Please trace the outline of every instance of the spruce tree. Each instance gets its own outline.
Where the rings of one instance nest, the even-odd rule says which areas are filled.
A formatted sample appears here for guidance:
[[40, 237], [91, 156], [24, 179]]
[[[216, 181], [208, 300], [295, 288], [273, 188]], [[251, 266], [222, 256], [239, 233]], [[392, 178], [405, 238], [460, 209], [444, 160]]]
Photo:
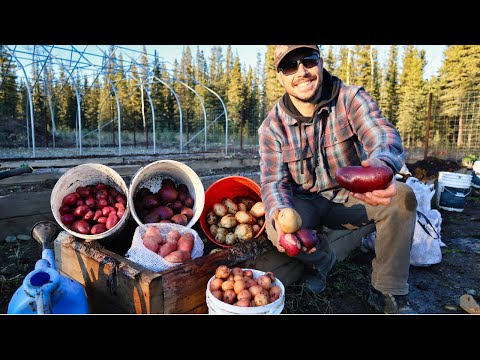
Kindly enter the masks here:
[[398, 119], [398, 108], [399, 104], [398, 85], [398, 66], [397, 62], [398, 56], [398, 47], [395, 45], [391, 45], [389, 49], [389, 54], [387, 67], [384, 84], [384, 102], [381, 104], [384, 115], [387, 119], [394, 124], [396, 124]]

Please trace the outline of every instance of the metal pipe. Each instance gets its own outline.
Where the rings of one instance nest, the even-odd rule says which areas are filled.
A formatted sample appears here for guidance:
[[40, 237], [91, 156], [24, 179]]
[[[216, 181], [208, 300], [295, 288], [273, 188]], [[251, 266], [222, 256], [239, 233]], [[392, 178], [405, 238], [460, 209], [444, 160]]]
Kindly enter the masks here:
[[[205, 107], [203, 101], [200, 96], [195, 90], [185, 83], [181, 81], [178, 79], [175, 80], [185, 86], [193, 92], [198, 98], [202, 107], [204, 115], [204, 134], [205, 132], [204, 141], [204, 149], [206, 153], [207, 147], [207, 132], [206, 134], [207, 123], [206, 125], [207, 120]], [[188, 144], [187, 142], [186, 146]]]
[[[34, 118], [33, 113], [33, 109], [32, 92], [28, 81], [28, 77], [24, 67], [20, 61], [18, 59], [14, 53], [12, 53], [7, 45], [4, 45], [6, 49], [19, 65], [21, 68], [25, 76], [25, 79], [27, 90], [29, 97], [30, 112], [32, 133], [32, 145], [33, 155], [34, 159], [36, 157], [35, 142]], [[27, 129], [27, 138], [28, 136], [28, 127]]]
[[182, 120], [182, 113], [180, 101], [176, 93], [171, 86], [170, 86], [165, 82], [157, 77], [153, 75], [152, 77], [155, 81], [156, 80], [166, 86], [173, 94], [177, 102], [177, 103], [179, 110], [180, 133], [180, 153], [184, 152], [183, 151], [183, 138], [182, 127], [183, 129]]

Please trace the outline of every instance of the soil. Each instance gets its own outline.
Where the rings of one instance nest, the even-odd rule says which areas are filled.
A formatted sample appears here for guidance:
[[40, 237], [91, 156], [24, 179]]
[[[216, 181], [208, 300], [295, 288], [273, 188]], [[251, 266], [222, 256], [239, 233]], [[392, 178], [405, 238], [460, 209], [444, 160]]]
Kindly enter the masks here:
[[[421, 314], [467, 314], [458, 304], [460, 296], [467, 293], [473, 296], [480, 303], [480, 236], [480, 192], [475, 190], [467, 197], [464, 212], [453, 212], [439, 209], [442, 216], [441, 239], [446, 246], [442, 248], [442, 262], [428, 267], [411, 267], [409, 280], [410, 288], [409, 298], [413, 308]], [[320, 295], [312, 295], [306, 292], [300, 282], [287, 286], [286, 291], [284, 314], [368, 314], [373, 313], [366, 301], [370, 284], [371, 264], [374, 254], [365, 248], [359, 248], [343, 261], [337, 262], [328, 276], [326, 290]], [[41, 258], [41, 247], [33, 240], [8, 242], [4, 239], [0, 239], [0, 313], [6, 314], [10, 299], [16, 290], [20, 287], [25, 276], [34, 269], [36, 261]], [[424, 182], [435, 182], [439, 171], [455, 171], [462, 170], [458, 163], [432, 158], [406, 165], [413, 175]], [[0, 196], [16, 191], [41, 191], [53, 188], [55, 181], [47, 181], [42, 183], [8, 187], [0, 187]], [[228, 169], [224, 169], [225, 173], [231, 175]]]

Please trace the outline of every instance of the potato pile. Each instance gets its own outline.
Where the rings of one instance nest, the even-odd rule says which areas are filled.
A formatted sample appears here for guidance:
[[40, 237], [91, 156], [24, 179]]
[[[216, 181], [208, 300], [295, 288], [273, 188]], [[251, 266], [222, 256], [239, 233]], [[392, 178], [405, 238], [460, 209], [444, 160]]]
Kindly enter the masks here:
[[265, 219], [265, 207], [262, 201], [257, 202], [248, 196], [240, 196], [233, 199], [226, 197], [223, 198], [220, 203], [214, 203], [211, 211], [206, 214], [206, 221], [209, 226], [210, 233], [214, 238], [217, 243], [231, 246], [239, 242], [249, 241], [255, 237], [263, 226]]
[[185, 226], [192, 219], [193, 215], [194, 200], [190, 194], [187, 185], [182, 183], [177, 185], [173, 179], [169, 178], [164, 178], [158, 191], [154, 193], [149, 189], [144, 187], [140, 188], [135, 195], [134, 202], [135, 211], [143, 223], [174, 223]]
[[281, 295], [281, 288], [276, 285], [272, 285], [276, 280], [275, 275], [271, 272], [267, 272], [254, 280], [252, 270], [248, 269], [244, 270], [238, 267], [230, 268], [225, 265], [220, 265], [216, 269], [214, 278], [210, 282], [209, 289], [213, 296], [219, 300], [231, 305], [243, 307], [248, 307], [263, 306], [273, 302], [279, 299]]
[[182, 234], [177, 229], [171, 229], [166, 235], [164, 239], [159, 229], [155, 226], [149, 226], [142, 238], [143, 243], [146, 248], [162, 257], [166, 260], [173, 263], [181, 263], [191, 259], [191, 255], [194, 245], [194, 235], [187, 231]]
[[114, 188], [101, 182], [86, 186], [78, 186], [75, 191], [64, 196], [59, 211], [62, 223], [73, 231], [82, 234], [94, 235], [102, 233], [113, 228], [120, 220], [124, 215], [127, 202], [126, 196]]

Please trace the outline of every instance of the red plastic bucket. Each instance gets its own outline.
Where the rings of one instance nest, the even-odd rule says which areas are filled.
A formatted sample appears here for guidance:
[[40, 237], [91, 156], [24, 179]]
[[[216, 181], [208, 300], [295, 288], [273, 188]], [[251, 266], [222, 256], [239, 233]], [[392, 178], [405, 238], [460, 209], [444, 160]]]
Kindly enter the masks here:
[[[230, 176], [218, 180], [211, 185], [205, 192], [205, 201], [202, 213], [199, 220], [202, 230], [209, 240], [218, 245], [225, 248], [229, 248], [230, 246], [216, 242], [209, 229], [209, 226], [206, 220], [206, 214], [213, 210], [213, 205], [220, 202], [225, 196], [232, 199], [238, 196], [247, 196], [256, 201], [262, 201], [260, 187], [256, 182], [246, 177], [238, 176]], [[256, 235], [255, 238], [259, 237], [265, 229], [265, 222], [260, 230]]]

